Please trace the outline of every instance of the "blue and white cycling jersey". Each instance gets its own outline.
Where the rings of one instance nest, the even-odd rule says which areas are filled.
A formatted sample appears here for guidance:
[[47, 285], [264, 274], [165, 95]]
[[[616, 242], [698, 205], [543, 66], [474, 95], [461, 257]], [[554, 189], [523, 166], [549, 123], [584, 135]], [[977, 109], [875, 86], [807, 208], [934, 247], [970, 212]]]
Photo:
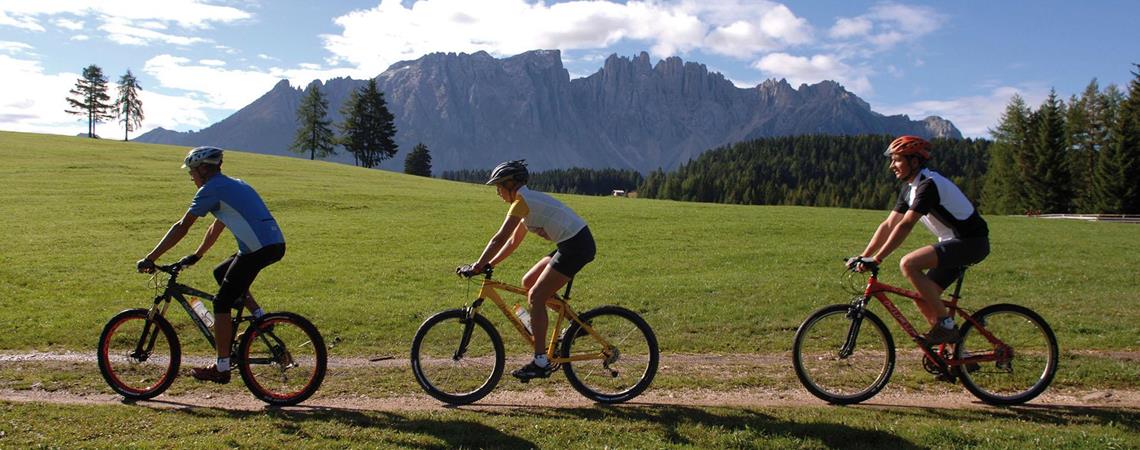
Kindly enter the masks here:
[[240, 179], [234, 179], [219, 173], [208, 180], [197, 192], [189, 208], [189, 213], [203, 218], [207, 213], [211, 213], [231, 230], [238, 243], [239, 255], [249, 254], [271, 244], [284, 243], [284, 237], [277, 223], [260, 197], [253, 188]]

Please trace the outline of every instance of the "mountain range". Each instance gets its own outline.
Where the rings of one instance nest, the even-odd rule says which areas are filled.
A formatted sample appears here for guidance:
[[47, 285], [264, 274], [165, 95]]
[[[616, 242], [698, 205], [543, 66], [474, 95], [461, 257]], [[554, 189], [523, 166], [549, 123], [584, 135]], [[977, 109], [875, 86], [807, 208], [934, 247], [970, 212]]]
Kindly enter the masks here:
[[[872, 111], [869, 104], [831, 80], [795, 88], [784, 80], [769, 80], [751, 88], [738, 88], [721, 74], [708, 71], [705, 65], [671, 57], [652, 64], [646, 52], [630, 57], [610, 56], [595, 74], [571, 80], [558, 50], [538, 50], [500, 59], [485, 53], [432, 53], [415, 60], [396, 63], [375, 78], [394, 116], [400, 153], [381, 167], [399, 169], [412, 146], [422, 142], [431, 150], [433, 171], [488, 168], [505, 159], [527, 159], [534, 170], [574, 167], [635, 169], [644, 172], [659, 168], [672, 169], [709, 149], [759, 137], [811, 134], [912, 134], [927, 137], [962, 138], [954, 124], [934, 115], [917, 122], [904, 115], [888, 116]], [[303, 90], [282, 80], [264, 95], [227, 118], [199, 131], [179, 132], [158, 128], [137, 137], [135, 141], [189, 146], [216, 145], [223, 148], [302, 157], [288, 151], [297, 127], [295, 113], [307, 89], [318, 85], [329, 101], [329, 120], [341, 122], [340, 107], [366, 80], [340, 78], [314, 82]], [[342, 151], [333, 160], [351, 163], [352, 157]]]

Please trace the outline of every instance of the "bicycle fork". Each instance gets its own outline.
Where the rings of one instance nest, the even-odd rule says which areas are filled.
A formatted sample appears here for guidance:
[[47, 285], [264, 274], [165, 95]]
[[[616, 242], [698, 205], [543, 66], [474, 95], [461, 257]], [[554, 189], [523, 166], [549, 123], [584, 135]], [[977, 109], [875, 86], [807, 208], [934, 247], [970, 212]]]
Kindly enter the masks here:
[[850, 356], [854, 353], [859, 332], [864, 315], [863, 314], [867, 301], [866, 296], [852, 303], [852, 307], [848, 310], [846, 317], [851, 320], [846, 339], [838, 353], [839, 359], [844, 359]]
[[467, 308], [466, 317], [463, 322], [464, 327], [459, 345], [452, 357], [453, 361], [458, 361], [462, 359], [466, 351], [475, 327], [475, 316], [478, 308], [482, 303], [484, 299], [480, 298], [475, 301]]

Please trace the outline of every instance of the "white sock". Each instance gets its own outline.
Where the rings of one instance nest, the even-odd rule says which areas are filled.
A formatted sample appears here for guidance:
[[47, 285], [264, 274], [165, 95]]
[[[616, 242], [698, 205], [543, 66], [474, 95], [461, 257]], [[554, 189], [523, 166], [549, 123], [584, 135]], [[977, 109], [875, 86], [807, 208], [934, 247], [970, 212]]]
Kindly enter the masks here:
[[253, 318], [258, 318], [258, 319], [265, 315], [265, 313], [263, 309], [260, 307], [250, 313], [255, 317]]
[[536, 354], [534, 357], [534, 362], [537, 366], [545, 368], [549, 366], [549, 362], [545, 354]]
[[940, 324], [943, 328], [948, 329], [953, 329], [955, 325], [955, 323], [951, 317], [946, 317], [941, 320]]
[[230, 370], [230, 358], [218, 358], [216, 366], [218, 371], [225, 372]]

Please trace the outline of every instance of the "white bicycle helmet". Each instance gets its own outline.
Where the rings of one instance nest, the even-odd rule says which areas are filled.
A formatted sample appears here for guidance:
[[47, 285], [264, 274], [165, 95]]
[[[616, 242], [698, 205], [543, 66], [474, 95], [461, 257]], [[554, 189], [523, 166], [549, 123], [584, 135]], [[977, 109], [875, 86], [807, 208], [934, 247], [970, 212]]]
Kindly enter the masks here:
[[184, 160], [183, 169], [194, 168], [202, 164], [220, 164], [222, 160], [223, 150], [219, 148], [210, 146], [201, 146], [193, 149], [188, 153]]

